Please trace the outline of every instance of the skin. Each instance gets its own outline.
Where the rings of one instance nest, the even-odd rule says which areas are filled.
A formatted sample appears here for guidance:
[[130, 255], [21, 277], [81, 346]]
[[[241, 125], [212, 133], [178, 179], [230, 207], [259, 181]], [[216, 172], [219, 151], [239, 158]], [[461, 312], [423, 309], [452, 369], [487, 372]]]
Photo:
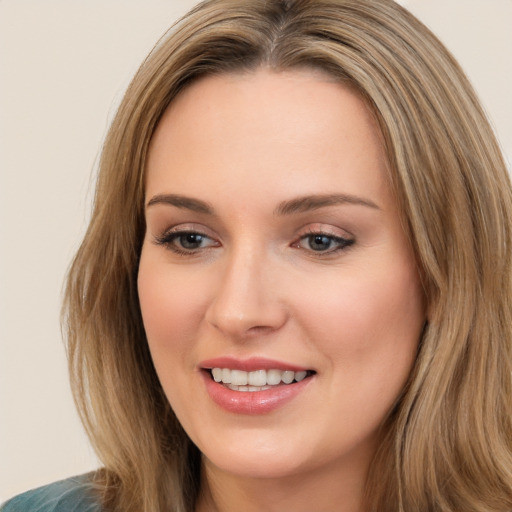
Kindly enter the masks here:
[[[203, 454], [202, 490], [196, 511], [320, 511], [362, 512], [362, 496], [368, 469], [379, 441], [379, 427], [401, 393], [413, 365], [425, 316], [424, 301], [414, 254], [406, 236], [387, 179], [386, 161], [378, 128], [359, 94], [317, 71], [274, 72], [260, 68], [254, 72], [207, 77], [193, 83], [174, 100], [160, 122], [151, 143], [148, 159], [146, 205], [147, 231], [142, 250], [138, 280], [140, 302], [150, 350], [164, 390], [182, 425]], [[201, 360], [222, 356], [239, 358], [266, 357], [315, 370], [306, 387], [290, 402], [266, 414], [248, 415], [225, 411], [209, 398], [199, 367]], [[302, 208], [277, 211], [298, 198], [336, 195], [352, 199], [314, 207], [298, 201]], [[212, 211], [195, 211], [190, 203], [170, 204], [157, 198], [164, 194], [174, 194], [206, 202]], [[202, 242], [186, 250], [181, 237], [169, 237], [169, 231], [202, 233]], [[311, 233], [324, 234], [324, 244], [315, 245]], [[336, 240], [341, 238], [352, 241], [345, 247]]]

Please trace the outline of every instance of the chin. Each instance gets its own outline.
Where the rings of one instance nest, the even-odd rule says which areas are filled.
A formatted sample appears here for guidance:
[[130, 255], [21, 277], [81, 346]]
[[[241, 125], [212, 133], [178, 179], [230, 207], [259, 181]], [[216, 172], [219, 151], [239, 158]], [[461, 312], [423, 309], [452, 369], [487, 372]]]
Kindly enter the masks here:
[[314, 446], [305, 445], [303, 435], [296, 439], [291, 435], [285, 436], [276, 431], [264, 433], [260, 432], [245, 432], [245, 435], [236, 434], [229, 436], [229, 441], [225, 438], [218, 438], [201, 449], [206, 467], [215, 468], [240, 478], [261, 479], [280, 479], [291, 477], [317, 469], [322, 466], [322, 461], [330, 458], [328, 454], [321, 454], [322, 450], [315, 450]]
[[276, 453], [272, 456], [263, 456], [260, 454], [254, 454], [246, 453], [235, 457], [211, 457], [204, 456], [206, 465], [239, 478], [256, 479], [282, 479], [300, 474], [304, 470], [307, 465], [304, 461], [300, 462], [293, 458], [283, 457], [281, 453]]

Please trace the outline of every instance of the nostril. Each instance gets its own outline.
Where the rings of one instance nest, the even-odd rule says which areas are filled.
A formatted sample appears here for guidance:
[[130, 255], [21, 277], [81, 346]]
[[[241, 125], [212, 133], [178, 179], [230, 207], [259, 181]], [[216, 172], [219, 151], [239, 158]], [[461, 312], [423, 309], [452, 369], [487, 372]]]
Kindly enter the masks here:
[[255, 326], [251, 327], [247, 330], [247, 334], [250, 335], [260, 335], [269, 333], [275, 330], [275, 328], [271, 326], [267, 326], [261, 325], [263, 326]]

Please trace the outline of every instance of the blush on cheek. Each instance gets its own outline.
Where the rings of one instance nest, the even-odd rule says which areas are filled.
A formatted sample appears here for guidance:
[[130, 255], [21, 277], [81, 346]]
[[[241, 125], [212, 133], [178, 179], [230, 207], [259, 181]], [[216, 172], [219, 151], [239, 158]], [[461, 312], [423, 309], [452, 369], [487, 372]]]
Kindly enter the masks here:
[[322, 288], [322, 294], [303, 301], [301, 320], [309, 319], [310, 330], [314, 329], [316, 337], [329, 351], [362, 371], [375, 364], [375, 371], [379, 372], [381, 367], [393, 372], [393, 365], [407, 375], [412, 365], [415, 357], [424, 320], [423, 298], [418, 294], [418, 279], [416, 273], [411, 270], [409, 264], [392, 273], [383, 265], [381, 275], [376, 275], [378, 269], [369, 277], [361, 274], [355, 279], [345, 280], [342, 286], [326, 286]]

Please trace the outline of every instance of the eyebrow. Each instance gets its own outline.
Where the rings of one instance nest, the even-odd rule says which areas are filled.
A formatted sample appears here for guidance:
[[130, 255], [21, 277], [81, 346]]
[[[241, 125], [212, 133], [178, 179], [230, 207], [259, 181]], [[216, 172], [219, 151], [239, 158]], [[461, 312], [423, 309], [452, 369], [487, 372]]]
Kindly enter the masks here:
[[[281, 202], [274, 211], [274, 215], [279, 216], [284, 216], [297, 213], [301, 213], [325, 207], [345, 204], [365, 206], [374, 209], [380, 209], [375, 203], [368, 199], [348, 194], [325, 194], [323, 195], [308, 195]], [[214, 215], [215, 211], [211, 204], [201, 200], [177, 194], [160, 194], [152, 197], [147, 203], [146, 208], [158, 204], [168, 204], [178, 208], [190, 210], [201, 214]]]
[[168, 204], [178, 208], [187, 209], [199, 213], [213, 215], [214, 211], [213, 207], [207, 202], [197, 199], [175, 194], [160, 194], [152, 197], [147, 204], [146, 207], [147, 208], [156, 204]]
[[301, 213], [330, 206], [347, 204], [364, 206], [374, 209], [380, 210], [379, 206], [370, 200], [365, 198], [347, 194], [329, 194], [325, 195], [310, 195], [292, 199], [281, 203], [274, 212], [275, 215], [288, 215], [296, 213]]

